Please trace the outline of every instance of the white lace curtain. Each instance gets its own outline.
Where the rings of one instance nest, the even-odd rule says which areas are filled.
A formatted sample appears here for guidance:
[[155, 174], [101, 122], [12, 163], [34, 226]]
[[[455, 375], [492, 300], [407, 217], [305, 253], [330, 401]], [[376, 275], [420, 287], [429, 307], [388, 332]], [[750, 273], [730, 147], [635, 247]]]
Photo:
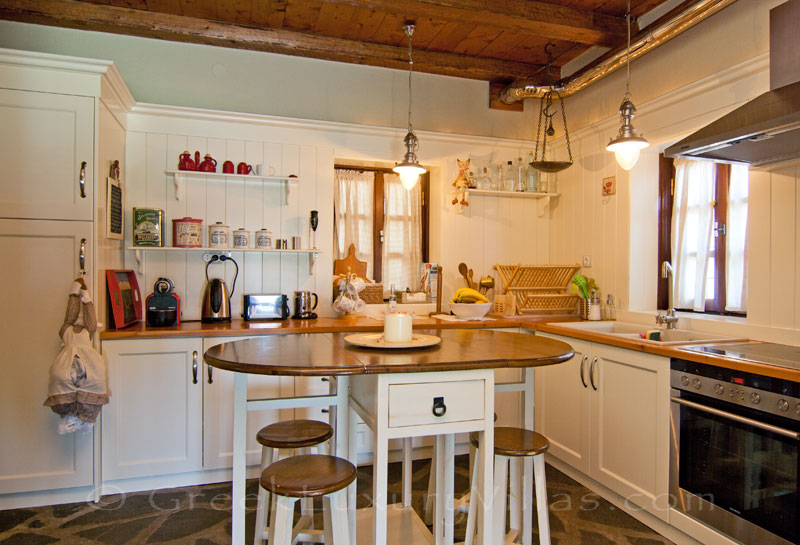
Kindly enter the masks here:
[[[408, 286], [412, 290], [418, 290], [420, 278], [422, 229], [421, 222], [421, 191], [419, 183], [410, 192], [405, 189], [396, 174], [384, 173], [384, 240], [382, 254], [382, 282], [386, 293], [393, 284], [398, 291], [404, 291]], [[355, 245], [357, 259], [367, 262], [367, 277], [374, 278], [373, 242], [374, 172], [349, 169], [336, 169], [334, 179], [335, 219], [334, 225], [335, 259], [345, 258], [351, 243]]]
[[367, 276], [373, 279], [373, 215], [374, 173], [367, 171], [336, 169], [334, 176], [335, 219], [334, 223], [335, 259], [341, 259], [347, 256], [348, 250], [351, 243], [355, 245], [357, 259], [367, 262]]
[[746, 271], [746, 240], [749, 186], [749, 174], [748, 167], [744, 165], [732, 165], [728, 197], [729, 203], [728, 207], [726, 273], [727, 292], [726, 297], [726, 310], [734, 312], [746, 312], [747, 290]]
[[385, 216], [383, 254], [383, 286], [386, 291], [393, 284], [398, 291], [404, 291], [407, 286], [413, 291], [419, 289], [421, 263], [422, 259], [421, 240], [422, 236], [421, 215], [421, 191], [419, 182], [409, 192], [404, 188], [397, 174], [384, 174]]
[[[709, 277], [709, 259], [713, 234], [716, 162], [675, 159], [676, 170], [672, 222], [672, 262], [675, 268], [675, 304], [677, 308], [689, 308], [700, 312], [704, 311]], [[748, 185], [748, 168], [743, 165], [732, 165], [729, 185], [726, 260], [726, 310], [740, 312], [746, 311], [746, 263], [745, 259]]]

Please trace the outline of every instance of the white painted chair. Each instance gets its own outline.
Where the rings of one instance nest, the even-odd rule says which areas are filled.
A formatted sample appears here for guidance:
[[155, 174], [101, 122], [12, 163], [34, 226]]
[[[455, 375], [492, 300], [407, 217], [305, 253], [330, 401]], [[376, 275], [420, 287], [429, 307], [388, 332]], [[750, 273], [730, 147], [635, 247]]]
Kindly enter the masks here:
[[[531, 545], [532, 537], [532, 510], [533, 480], [535, 476], [536, 500], [538, 517], [539, 545], [550, 545], [549, 515], [546, 486], [544, 454], [549, 447], [549, 441], [542, 435], [532, 431], [519, 428], [503, 427], [494, 427], [494, 448], [495, 464], [493, 505], [494, 509], [493, 521], [494, 537], [492, 541], [494, 545], [508, 544], [519, 542], [525, 545]], [[470, 502], [466, 533], [464, 545], [473, 545], [476, 531], [477, 513], [474, 506], [475, 502]], [[473, 496], [480, 489], [478, 472], [473, 471], [471, 489]], [[505, 535], [507, 499], [509, 504], [510, 516], [510, 531]], [[480, 448], [477, 434], [471, 433], [470, 442], [476, 449]], [[522, 488], [514, 484], [520, 481], [515, 476], [520, 471], [522, 465]], [[507, 494], [509, 483], [509, 465], [511, 465], [511, 494]]]
[[259, 482], [261, 489], [269, 492], [276, 498], [275, 507], [271, 513], [269, 545], [292, 545], [296, 537], [293, 525], [294, 505], [299, 500], [312, 500], [316, 497], [321, 497], [323, 501], [324, 533], [324, 544], [329, 545], [350, 545], [347, 503], [347, 487], [356, 480], [356, 468], [349, 461], [329, 455], [299, 455], [275, 462], [262, 472]]
[[[316, 454], [317, 447], [330, 439], [333, 435], [333, 430], [331, 426], [324, 422], [312, 420], [293, 420], [274, 423], [262, 428], [257, 435], [257, 440], [262, 446], [262, 451], [260, 471], [261, 474], [276, 461], [283, 451], [296, 452], [301, 455]], [[262, 545], [265, 539], [270, 535], [270, 530], [265, 525], [270, 512], [275, 512], [276, 501], [264, 487], [259, 487], [254, 538], [254, 545]], [[313, 529], [313, 497], [303, 498], [301, 510], [302, 517], [297, 526], [297, 530]]]

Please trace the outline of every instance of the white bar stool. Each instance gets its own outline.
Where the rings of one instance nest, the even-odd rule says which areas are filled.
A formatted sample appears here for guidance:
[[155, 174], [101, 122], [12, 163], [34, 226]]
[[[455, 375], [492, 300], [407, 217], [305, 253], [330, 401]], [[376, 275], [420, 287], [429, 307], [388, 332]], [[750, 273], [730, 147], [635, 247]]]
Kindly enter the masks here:
[[[274, 423], [262, 428], [255, 437], [262, 446], [260, 473], [263, 474], [266, 469], [272, 465], [276, 456], [280, 454], [280, 450], [298, 450], [300, 454], [314, 454], [315, 447], [330, 439], [333, 435], [333, 428], [327, 423], [314, 420], [293, 420]], [[275, 500], [270, 498], [269, 490], [259, 486], [254, 539], [254, 545], [262, 545], [269, 534], [269, 530], [265, 528], [269, 506], [272, 505], [274, 510]], [[302, 500], [302, 512], [303, 518], [298, 524], [298, 529], [313, 528], [313, 497], [307, 497]]]
[[[493, 507], [494, 545], [512, 543], [520, 537], [522, 545], [530, 545], [532, 540], [532, 478], [535, 477], [539, 538], [540, 545], [550, 545], [550, 534], [544, 458], [543, 454], [549, 447], [549, 442], [546, 437], [533, 431], [510, 427], [494, 427], [494, 447], [495, 463]], [[470, 502], [465, 541], [465, 545], [473, 545], [476, 531], [476, 521], [475, 502]], [[509, 464], [512, 463], [512, 474], [519, 471], [519, 464], [523, 463], [523, 485], [521, 495], [518, 486], [512, 484], [511, 497], [507, 497]], [[511, 504], [511, 531], [505, 536], [507, 498]], [[473, 495], [477, 493], [479, 476], [473, 469], [471, 489]], [[470, 433], [470, 442], [476, 449], [480, 447], [477, 433]], [[532, 461], [533, 475], [531, 473], [528, 461]]]
[[329, 455], [299, 455], [275, 462], [262, 472], [259, 482], [261, 488], [271, 493], [276, 499], [275, 508], [271, 513], [269, 545], [292, 545], [294, 539], [293, 524], [294, 506], [297, 501], [322, 497], [323, 501], [324, 531], [324, 544], [329, 545], [350, 545], [347, 503], [347, 487], [356, 480], [356, 468], [349, 461]]

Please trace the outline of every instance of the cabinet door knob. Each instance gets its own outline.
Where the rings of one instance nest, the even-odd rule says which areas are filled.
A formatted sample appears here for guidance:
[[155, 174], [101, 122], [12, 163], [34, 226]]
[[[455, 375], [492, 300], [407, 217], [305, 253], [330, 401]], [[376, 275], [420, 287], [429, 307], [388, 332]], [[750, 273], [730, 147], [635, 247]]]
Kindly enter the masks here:
[[213, 382], [213, 377], [212, 375], [213, 367], [209, 365], [207, 365], [208, 380], [208, 384], [212, 384]]
[[80, 194], [81, 198], [86, 198], [85, 184], [86, 170], [87, 162], [82, 161], [79, 175], [79, 180]]
[[445, 415], [446, 411], [446, 406], [444, 402], [444, 397], [433, 397], [433, 404], [432, 411], [433, 415], [437, 417], [441, 417]]
[[580, 379], [582, 384], [584, 388], [588, 388], [588, 385], [585, 379], [584, 374], [585, 364], [588, 359], [588, 355], [584, 355], [581, 360], [579, 372]]
[[590, 365], [589, 372], [589, 377], [592, 388], [596, 391], [598, 390], [598, 389], [595, 383], [594, 376], [594, 368], [598, 361], [598, 357], [594, 357]]
[[193, 351], [192, 368], [193, 384], [197, 384], [198, 382], [198, 365], [197, 358], [198, 354], [197, 351]]

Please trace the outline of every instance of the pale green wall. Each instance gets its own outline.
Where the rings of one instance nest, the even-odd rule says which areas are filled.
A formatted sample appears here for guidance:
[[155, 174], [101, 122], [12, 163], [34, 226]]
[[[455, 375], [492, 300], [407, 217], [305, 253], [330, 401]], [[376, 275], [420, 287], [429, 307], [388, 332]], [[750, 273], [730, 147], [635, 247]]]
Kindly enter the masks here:
[[[384, 126], [405, 127], [407, 112], [407, 72], [289, 56], [92, 32], [0, 21], [0, 47], [110, 60], [116, 64], [137, 101], [162, 104]], [[414, 73], [414, 124], [416, 128], [444, 132], [527, 139], [533, 137], [536, 112], [530, 103], [524, 113], [488, 110], [488, 83], [458, 78]]]

